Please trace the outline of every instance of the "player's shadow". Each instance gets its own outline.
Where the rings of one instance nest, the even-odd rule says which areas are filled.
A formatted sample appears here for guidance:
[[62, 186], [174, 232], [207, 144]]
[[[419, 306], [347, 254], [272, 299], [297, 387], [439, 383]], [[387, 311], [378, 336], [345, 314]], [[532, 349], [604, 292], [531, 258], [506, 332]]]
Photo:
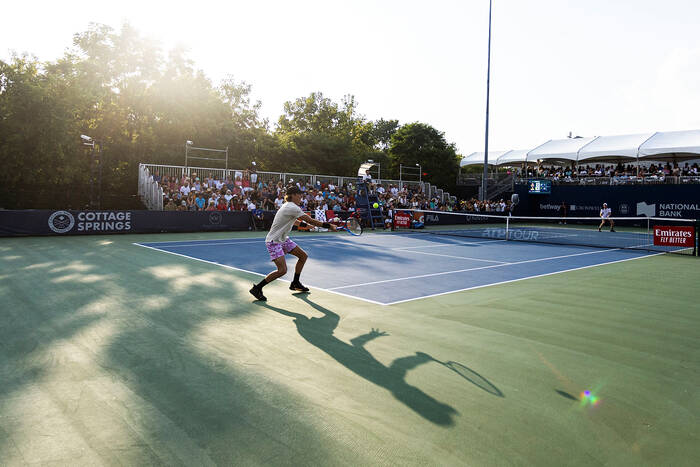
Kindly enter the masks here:
[[292, 312], [261, 302], [256, 302], [261, 306], [286, 316], [292, 317], [299, 333], [306, 341], [323, 351], [338, 362], [359, 376], [391, 392], [394, 397], [426, 419], [438, 425], [449, 426], [454, 425], [454, 417], [459, 413], [454, 408], [437, 400], [405, 381], [407, 371], [434, 360], [430, 355], [420, 352], [413, 355], [395, 359], [389, 366], [385, 366], [363, 347], [371, 340], [388, 334], [374, 329], [370, 332], [356, 337], [347, 343], [335, 337], [333, 333], [339, 322], [339, 315], [313, 302], [304, 294], [294, 295], [303, 300], [324, 316], [309, 318], [302, 314]]

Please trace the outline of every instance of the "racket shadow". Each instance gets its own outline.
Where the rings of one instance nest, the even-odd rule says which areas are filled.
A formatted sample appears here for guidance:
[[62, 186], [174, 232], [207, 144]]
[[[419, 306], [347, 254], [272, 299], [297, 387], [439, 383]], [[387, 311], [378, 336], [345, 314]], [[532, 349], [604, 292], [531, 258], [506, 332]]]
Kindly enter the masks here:
[[477, 372], [462, 364], [454, 361], [443, 362], [433, 358], [434, 361], [448, 368], [466, 380], [483, 390], [498, 397], [505, 398], [505, 396], [502, 391], [498, 388], [486, 378]]

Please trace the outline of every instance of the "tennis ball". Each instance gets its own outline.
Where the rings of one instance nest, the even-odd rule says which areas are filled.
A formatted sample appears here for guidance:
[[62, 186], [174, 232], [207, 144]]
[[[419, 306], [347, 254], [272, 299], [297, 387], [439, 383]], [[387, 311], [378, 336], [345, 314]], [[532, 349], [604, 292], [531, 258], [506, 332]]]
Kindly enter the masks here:
[[373, 208], [378, 208], [379, 206], [379, 204], [375, 202], [373, 205]]

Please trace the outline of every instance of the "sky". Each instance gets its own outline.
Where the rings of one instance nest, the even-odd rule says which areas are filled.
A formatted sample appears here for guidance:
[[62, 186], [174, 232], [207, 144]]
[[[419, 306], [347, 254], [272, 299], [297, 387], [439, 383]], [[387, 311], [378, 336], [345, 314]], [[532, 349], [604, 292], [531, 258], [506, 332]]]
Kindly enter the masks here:
[[[484, 150], [489, 0], [419, 0], [290, 1], [273, 0], [172, 2], [123, 0], [119, 2], [67, 1], [10, 2], [3, 6], [3, 26], [0, 30], [0, 59], [8, 60], [12, 52], [31, 54], [46, 62], [58, 59], [72, 44], [73, 35], [87, 30], [90, 23], [106, 24], [118, 30], [126, 22], [168, 50], [180, 45], [187, 49], [189, 58], [216, 84], [229, 76], [252, 85], [252, 99], [262, 101], [261, 115], [274, 124], [283, 111], [283, 103], [318, 91], [339, 103], [345, 94], [355, 95], [359, 113], [370, 119], [397, 119], [400, 123], [423, 122], [441, 130], [462, 155]], [[551, 139], [572, 135], [591, 136], [700, 129], [700, 36], [697, 29], [700, 7], [698, 0], [493, 0], [489, 126], [489, 150], [530, 149]]]

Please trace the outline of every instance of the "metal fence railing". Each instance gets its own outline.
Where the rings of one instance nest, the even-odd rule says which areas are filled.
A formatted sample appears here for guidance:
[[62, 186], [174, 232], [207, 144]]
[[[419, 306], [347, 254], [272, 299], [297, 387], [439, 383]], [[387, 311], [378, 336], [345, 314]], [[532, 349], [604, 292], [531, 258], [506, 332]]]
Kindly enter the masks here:
[[163, 191], [158, 182], [156, 181], [148, 168], [142, 164], [139, 165], [138, 195], [149, 210], [163, 210]]
[[[238, 177], [242, 177], [247, 170], [198, 167], [191, 167], [155, 164], [141, 163], [139, 167], [139, 195], [149, 209], [163, 209], [163, 191], [155, 180], [160, 180], [163, 176], [180, 178], [187, 177], [214, 178], [220, 180], [234, 180]], [[257, 180], [266, 183], [270, 182], [287, 184], [291, 181], [303, 181], [308, 185], [313, 186], [318, 183], [325, 184], [333, 184], [339, 187], [357, 182], [357, 177], [292, 173], [257, 171]], [[387, 188], [390, 184], [396, 186], [401, 190], [405, 187], [423, 192], [430, 198], [437, 197], [442, 203], [455, 198], [448, 193], [426, 182], [386, 179], [378, 179], [372, 181]]]
[[521, 185], [527, 184], [529, 179], [543, 179], [552, 180], [553, 184], [558, 185], [622, 185], [645, 184], [700, 184], [700, 176], [670, 176], [666, 175], [656, 176], [589, 176], [565, 177], [539, 176], [534, 175], [526, 178], [520, 177], [515, 180], [515, 184]]

